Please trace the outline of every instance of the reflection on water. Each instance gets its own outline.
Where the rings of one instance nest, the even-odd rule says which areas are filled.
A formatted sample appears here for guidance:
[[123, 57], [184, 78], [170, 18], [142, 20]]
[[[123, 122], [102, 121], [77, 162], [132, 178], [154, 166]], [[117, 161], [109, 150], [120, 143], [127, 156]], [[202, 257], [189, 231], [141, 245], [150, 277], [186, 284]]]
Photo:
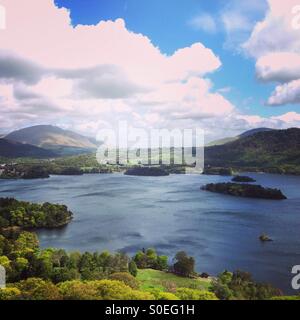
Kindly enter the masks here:
[[[178, 250], [184, 250], [197, 259], [197, 270], [215, 275], [225, 269], [233, 270], [240, 269], [252, 272], [257, 280], [270, 282], [290, 293], [291, 267], [300, 263], [300, 196], [299, 191], [300, 177], [259, 174], [251, 174], [261, 185], [279, 188], [288, 196], [288, 200], [280, 201], [245, 199], [210, 193], [200, 190], [201, 185], [210, 182], [229, 181], [227, 177], [187, 175], [173, 175], [166, 177], [132, 177], [117, 174], [60, 177], [55, 175], [49, 179], [25, 181], [20, 180], [10, 181], [4, 180], [0, 181], [0, 196], [12, 196], [22, 200], [41, 202], [65, 203], [74, 213], [74, 221], [66, 228], [54, 230], [43, 230], [38, 232], [42, 247], [52, 247], [83, 251], [122, 250], [130, 254], [144, 247], [154, 247], [161, 253], [172, 257]], [[271, 243], [262, 243], [257, 239], [263, 231], [275, 240]]]

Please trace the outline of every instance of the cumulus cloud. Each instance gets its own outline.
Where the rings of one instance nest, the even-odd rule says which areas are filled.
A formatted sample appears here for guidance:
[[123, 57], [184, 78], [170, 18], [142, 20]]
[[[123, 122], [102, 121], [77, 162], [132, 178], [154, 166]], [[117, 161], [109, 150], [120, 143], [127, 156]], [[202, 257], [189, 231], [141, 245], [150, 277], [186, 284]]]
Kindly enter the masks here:
[[297, 0], [289, 0], [285, 1], [275, 0], [268, 0], [269, 5], [269, 9], [265, 17], [262, 21], [257, 23], [249, 39], [245, 42], [243, 46], [247, 53], [257, 59], [256, 66], [256, 70], [257, 78], [266, 82], [278, 82], [280, 83], [268, 99], [267, 104], [273, 106], [277, 106], [289, 104], [300, 104], [299, 96], [300, 68], [300, 43], [299, 30], [295, 29], [293, 21], [296, 17], [293, 12], [293, 8], [299, 4]]
[[279, 52], [289, 52], [300, 53], [300, 43], [299, 30], [293, 29], [293, 23], [294, 16], [292, 13], [292, 9], [299, 4], [299, 0], [288, 0], [284, 1], [276, 0], [268, 0], [269, 8], [264, 20], [257, 23], [249, 39], [243, 45], [247, 52], [254, 57], [258, 58], [270, 53]]
[[272, 94], [270, 98], [268, 100], [268, 105], [274, 106], [278, 106], [288, 104], [300, 104], [300, 80], [296, 80], [282, 85], [277, 86], [275, 90]]
[[229, 118], [232, 123], [233, 127], [240, 132], [248, 129], [248, 130], [260, 127], [263, 127], [277, 129], [286, 129], [292, 127], [300, 127], [300, 114], [295, 112], [289, 112], [278, 116], [264, 117], [256, 115], [252, 115], [238, 114], [233, 117]]
[[[177, 50], [172, 54], [166, 55], [145, 36], [128, 30], [124, 20], [102, 21], [95, 25], [84, 25], [72, 26], [68, 9], [55, 7], [53, 0], [0, 0], [7, 10], [7, 29], [0, 32], [0, 99], [1, 117], [7, 120], [1, 127], [14, 129], [22, 126], [44, 123], [49, 123], [89, 134], [94, 134], [103, 127], [115, 126], [118, 120], [126, 120], [133, 125], [141, 127], [163, 127], [167, 128], [201, 126], [213, 138], [234, 133], [268, 121], [275, 125], [284, 125], [289, 119], [255, 119], [240, 115], [234, 105], [222, 95], [229, 89], [215, 90], [213, 83], [208, 79], [209, 75], [221, 67], [220, 58], [210, 49], [199, 43]], [[244, 27], [235, 22], [230, 26], [227, 18], [228, 32], [234, 33]], [[257, 1], [252, 1], [251, 12], [259, 10]], [[208, 17], [206, 28], [213, 30], [213, 24]], [[242, 3], [243, 13], [248, 12]], [[237, 11], [237, 1], [232, 1]], [[233, 7], [228, 7], [226, 12], [230, 12]]]
[[292, 126], [296, 124], [298, 126], [300, 122], [300, 114], [299, 114], [295, 112], [289, 112], [283, 115], [279, 116], [277, 116], [273, 117], [273, 119], [285, 122], [285, 123], [289, 123]]
[[43, 68], [36, 64], [30, 61], [4, 51], [0, 51], [0, 80], [8, 82], [19, 81], [28, 84], [34, 84], [38, 82], [46, 72]]
[[[219, 93], [214, 91], [213, 86], [205, 79], [206, 75], [220, 68], [221, 62], [212, 50], [199, 43], [177, 50], [171, 55], [164, 54], [146, 36], [132, 32], [126, 28], [125, 22], [121, 19], [114, 21], [102, 21], [95, 25], [84, 25], [72, 26], [69, 12], [64, 8], [57, 8], [52, 0], [29, 0], [25, 2], [14, 0], [2, 0], [8, 14], [8, 28], [0, 33], [0, 51], [4, 56], [2, 65], [0, 60], [1, 77], [4, 83], [10, 86], [6, 93], [6, 99], [0, 101], [1, 107], [7, 109], [7, 116], [24, 118], [24, 122], [29, 125], [28, 120], [43, 122], [53, 121], [57, 124], [70, 126], [87, 130], [94, 130], [104, 123], [113, 123], [121, 118], [142, 125], [163, 125], [175, 119], [188, 119], [194, 117], [217, 117], [232, 112], [234, 106]], [[11, 60], [10, 67], [6, 65]]]
[[269, 81], [282, 82], [282, 83], [290, 81], [297, 79], [300, 79], [300, 55], [295, 53], [289, 52], [276, 52], [274, 53], [270, 53], [261, 57], [257, 60], [256, 67], [256, 71], [258, 79], [268, 82]]
[[60, 69], [54, 70], [54, 74], [58, 77], [74, 80], [74, 88], [72, 94], [74, 98], [84, 98], [89, 99], [93, 98], [104, 99], [108, 99], [127, 98], [135, 94], [146, 91], [147, 89], [134, 83], [128, 78], [126, 73], [121, 69], [123, 68], [113, 65], [102, 65], [100, 66], [96, 66], [92, 68], [72, 69]]
[[28, 87], [21, 83], [16, 83], [14, 86], [13, 95], [14, 93], [14, 98], [18, 100], [30, 100], [34, 99], [42, 97], [41, 96], [41, 95], [28, 88]]
[[188, 25], [195, 30], [200, 30], [212, 34], [225, 32], [226, 38], [224, 46], [229, 49], [236, 51], [236, 50], [240, 51], [240, 45], [246, 41], [255, 25], [257, 17], [262, 15], [267, 10], [267, 4], [266, 0], [255, 0], [247, 1], [232, 0], [224, 2], [219, 11], [211, 13], [203, 12], [195, 16], [186, 22]]
[[157, 106], [153, 108], [156, 112], [167, 113], [171, 118], [182, 119], [197, 119], [215, 117], [221, 117], [234, 111], [234, 106], [220, 94], [215, 92], [211, 94], [212, 88], [212, 84], [210, 80], [193, 77], [184, 83], [170, 83], [163, 85], [159, 90], [144, 96], [145, 102], [156, 101]]

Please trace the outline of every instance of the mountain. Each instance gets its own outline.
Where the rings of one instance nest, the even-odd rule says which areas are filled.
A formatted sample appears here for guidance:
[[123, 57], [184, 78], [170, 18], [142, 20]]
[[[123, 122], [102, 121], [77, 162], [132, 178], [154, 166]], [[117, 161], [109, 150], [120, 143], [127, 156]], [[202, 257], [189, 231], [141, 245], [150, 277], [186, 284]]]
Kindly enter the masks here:
[[251, 136], [257, 133], [262, 132], [274, 131], [277, 129], [265, 128], [254, 128], [256, 129], [249, 130], [245, 132], [238, 136], [238, 138], [242, 138], [246, 137]]
[[97, 148], [97, 141], [93, 139], [68, 130], [64, 130], [58, 127], [50, 125], [37, 125], [39, 126], [34, 126], [15, 131], [5, 136], [5, 139], [22, 143], [28, 144], [47, 149], [52, 150], [62, 155], [83, 153], [92, 151]]
[[217, 167], [218, 166], [222, 167], [226, 166], [235, 167], [278, 168], [289, 167], [296, 167], [300, 170], [300, 128], [292, 128], [285, 130], [272, 130], [262, 131], [240, 137], [238, 140], [221, 145], [206, 147], [205, 150], [205, 164], [208, 165]]
[[272, 131], [276, 129], [264, 128], [257, 128], [255, 129], [249, 130], [235, 137], [230, 137], [217, 140], [211, 142], [206, 145], [207, 147], [214, 146], [223, 145], [227, 143], [232, 142], [244, 137], [250, 136], [259, 132]]
[[0, 157], [13, 158], [23, 157], [42, 158], [48, 158], [57, 157], [57, 153], [56, 155], [53, 151], [47, 150], [42, 148], [27, 144], [23, 144], [18, 142], [12, 141], [10, 141], [6, 139], [0, 139]]
[[217, 140], [215, 140], [206, 144], [206, 147], [216, 146], [221, 145], [223, 145], [227, 143], [232, 142], [239, 139], [237, 135], [236, 137], [230, 137]]

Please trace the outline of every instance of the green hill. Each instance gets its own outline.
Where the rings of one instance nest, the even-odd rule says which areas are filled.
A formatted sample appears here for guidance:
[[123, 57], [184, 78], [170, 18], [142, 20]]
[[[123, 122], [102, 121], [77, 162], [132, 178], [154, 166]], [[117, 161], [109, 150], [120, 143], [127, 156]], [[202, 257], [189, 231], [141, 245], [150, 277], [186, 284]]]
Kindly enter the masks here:
[[292, 128], [285, 130], [278, 130], [258, 132], [249, 136], [243, 137], [235, 141], [222, 145], [206, 147], [205, 152], [205, 162], [206, 166], [219, 167], [253, 167], [262, 169], [267, 168], [276, 168], [284, 171], [295, 170], [300, 172], [300, 128]]
[[233, 137], [229, 137], [213, 141], [205, 145], [208, 147], [222, 145], [238, 140], [245, 137], [251, 136], [259, 132], [275, 131], [274, 130], [276, 129], [264, 128], [258, 128], [250, 130], [249, 130], [237, 136]]
[[58, 156], [55, 152], [38, 147], [28, 144], [23, 144], [18, 142], [6, 140], [7, 139], [0, 139], [0, 157], [11, 158], [29, 157], [32, 158], [50, 158]]

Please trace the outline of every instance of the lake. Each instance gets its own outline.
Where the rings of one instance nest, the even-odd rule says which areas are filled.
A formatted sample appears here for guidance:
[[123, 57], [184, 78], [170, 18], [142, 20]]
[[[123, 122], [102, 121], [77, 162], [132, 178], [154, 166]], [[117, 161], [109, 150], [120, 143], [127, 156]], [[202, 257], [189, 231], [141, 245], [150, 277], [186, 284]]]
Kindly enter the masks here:
[[[68, 251], [100, 251], [107, 250], [114, 251], [121, 250], [131, 254], [143, 248], [154, 247], [161, 254], [165, 254], [171, 257], [178, 251], [183, 250], [194, 256], [197, 262], [197, 271], [216, 275], [225, 269], [232, 270], [240, 269], [251, 272], [258, 281], [269, 282], [289, 293], [293, 293], [291, 287], [291, 267], [300, 264], [300, 177], [265, 174], [248, 174], [264, 186], [280, 188], [289, 199], [282, 201], [263, 200], [239, 198], [203, 191], [199, 189], [205, 183], [230, 181], [230, 177], [189, 175], [173, 175], [166, 177], [136, 177], [119, 174], [95, 175], [77, 176], [53, 176], [49, 179], [37, 180], [0, 180], [0, 196], [35, 202], [49, 202], [66, 204], [74, 213], [74, 221], [65, 228], [57, 230], [42, 230], [37, 233], [42, 247], [64, 248]], [[257, 239], [265, 231], [275, 242], [262, 243]]]

